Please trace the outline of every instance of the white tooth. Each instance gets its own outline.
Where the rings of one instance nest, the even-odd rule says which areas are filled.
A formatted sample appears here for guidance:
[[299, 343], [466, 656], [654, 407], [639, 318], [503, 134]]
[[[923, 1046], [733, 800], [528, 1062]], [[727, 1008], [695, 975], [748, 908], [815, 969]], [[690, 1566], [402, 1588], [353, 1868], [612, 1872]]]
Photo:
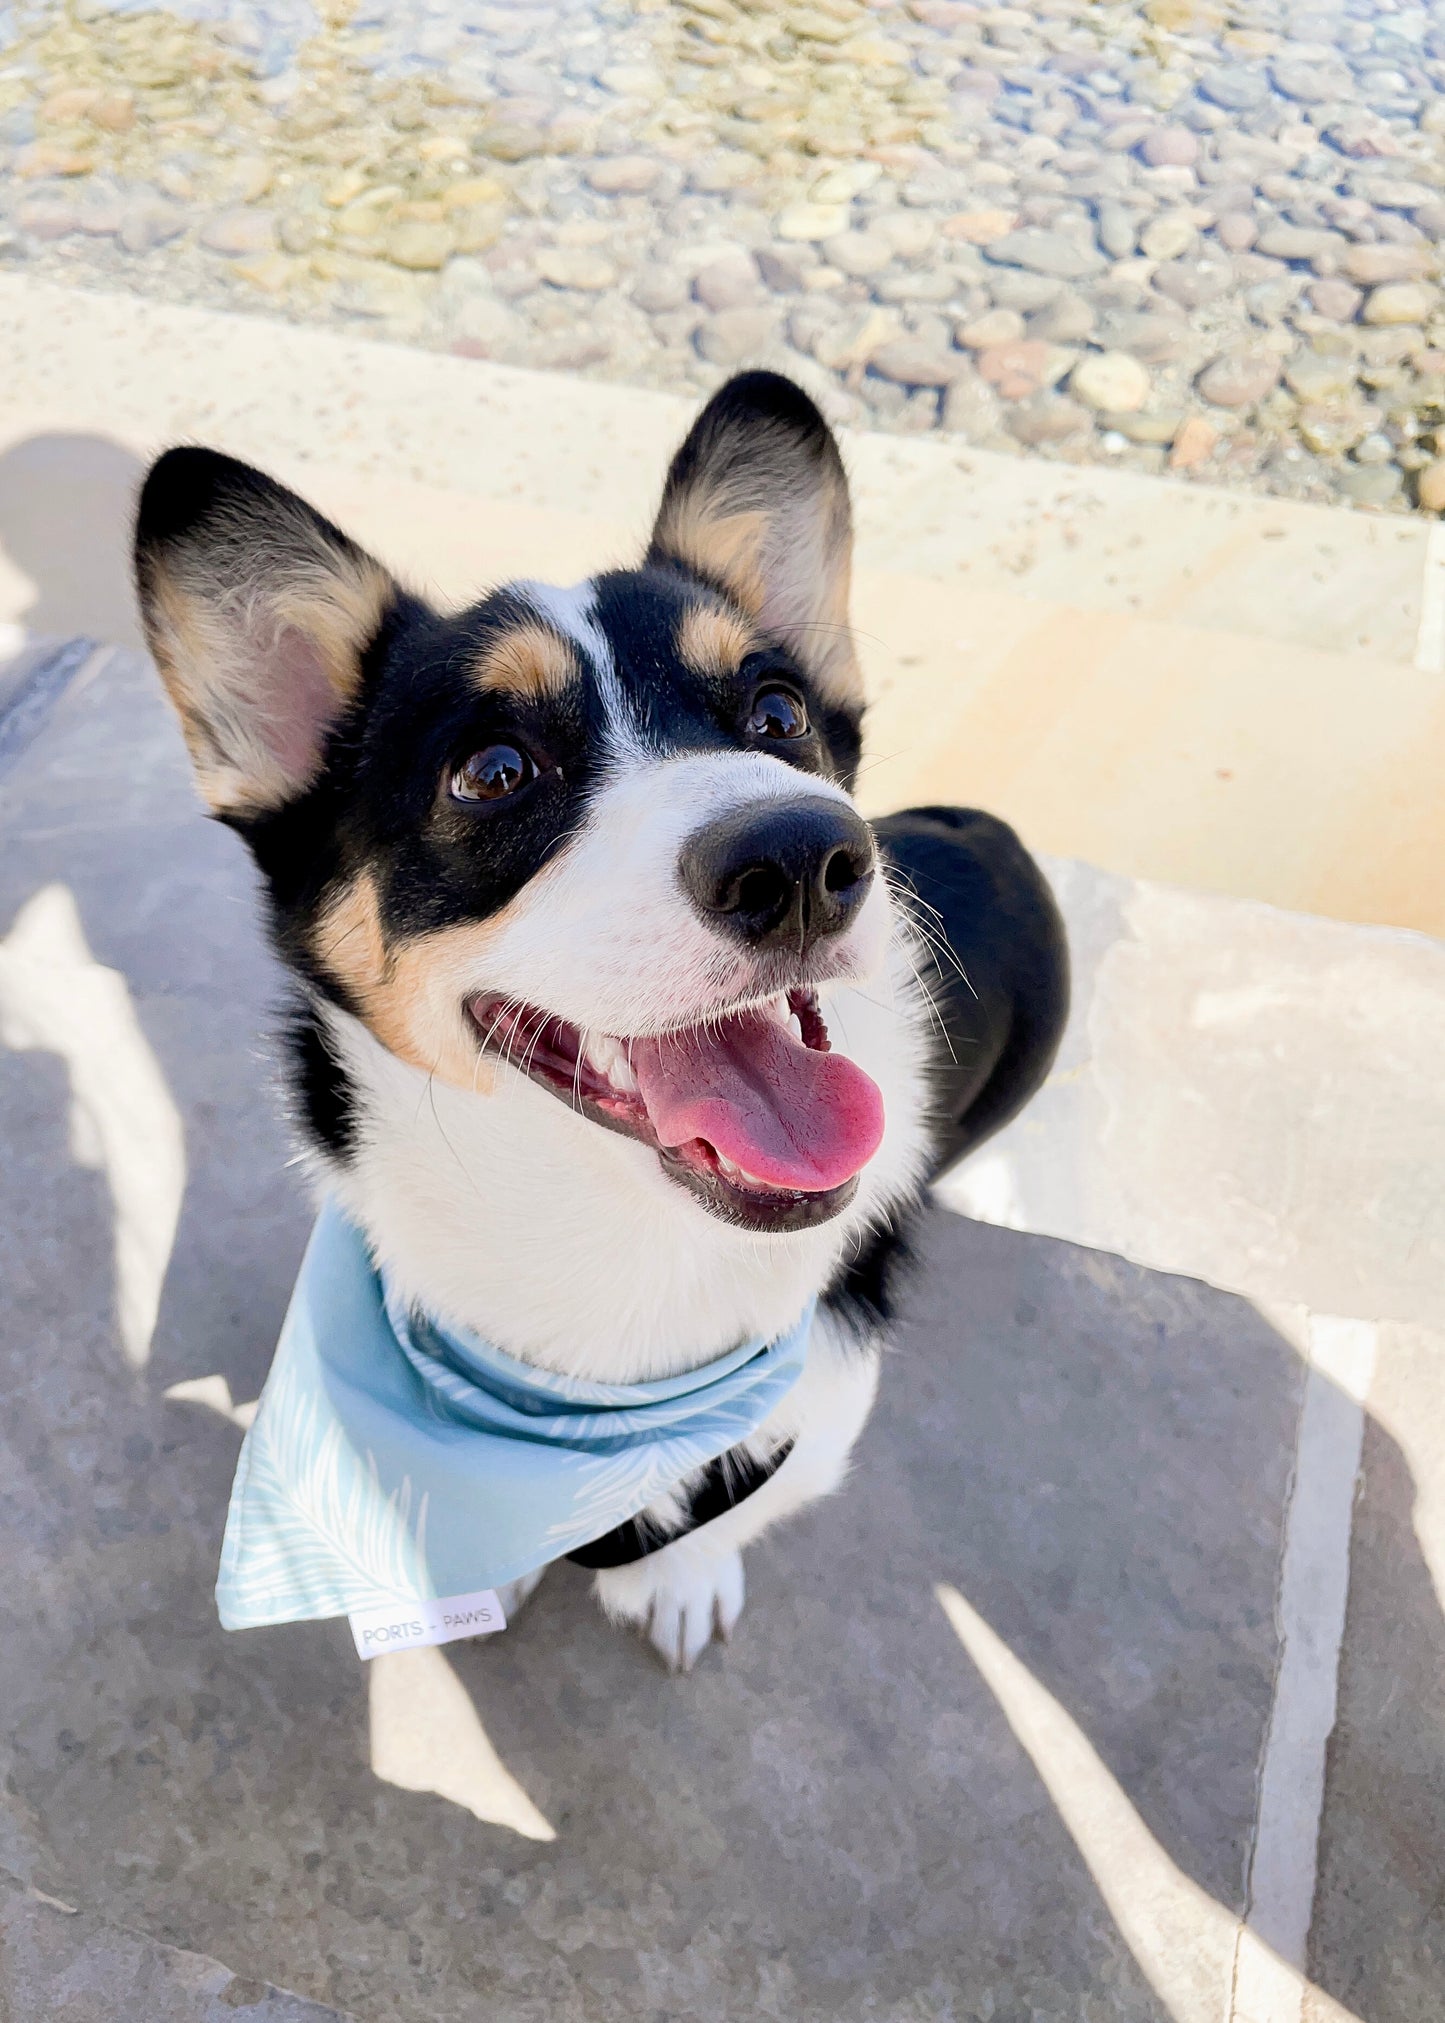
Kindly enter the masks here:
[[584, 1052], [589, 1065], [605, 1078], [610, 1079], [614, 1055], [617, 1050], [615, 1041], [607, 1034], [592, 1034], [588, 1038]]
[[584, 1050], [589, 1065], [616, 1089], [625, 1092], [635, 1092], [637, 1085], [624, 1043], [613, 1036], [603, 1033], [590, 1034]]
[[717, 1167], [722, 1176], [735, 1183], [742, 1184], [757, 1190], [774, 1190], [774, 1184], [738, 1164], [720, 1152], [716, 1152]]

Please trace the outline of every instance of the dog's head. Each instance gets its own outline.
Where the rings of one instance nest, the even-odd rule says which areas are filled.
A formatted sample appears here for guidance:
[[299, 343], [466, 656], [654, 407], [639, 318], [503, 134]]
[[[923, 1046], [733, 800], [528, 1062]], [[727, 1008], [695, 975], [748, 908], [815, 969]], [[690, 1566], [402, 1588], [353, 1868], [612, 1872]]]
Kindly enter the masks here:
[[565, 590], [515, 583], [456, 615], [440, 616], [293, 494], [249, 468], [203, 449], [173, 449], [151, 471], [140, 503], [136, 562], [145, 624], [211, 810], [243, 833], [266, 876], [279, 949], [317, 997], [363, 1023], [394, 1057], [482, 1098], [530, 1085], [529, 1101], [563, 1104], [622, 1140], [715, 1216], [757, 1232], [824, 1224], [847, 1206], [884, 1133], [883, 1097], [828, 1018], [838, 988], [881, 978], [895, 921], [871, 833], [850, 798], [860, 748], [861, 686], [847, 620], [851, 519], [842, 460], [821, 415], [790, 382], [761, 372], [736, 379], [709, 403], [673, 463], [644, 563]]

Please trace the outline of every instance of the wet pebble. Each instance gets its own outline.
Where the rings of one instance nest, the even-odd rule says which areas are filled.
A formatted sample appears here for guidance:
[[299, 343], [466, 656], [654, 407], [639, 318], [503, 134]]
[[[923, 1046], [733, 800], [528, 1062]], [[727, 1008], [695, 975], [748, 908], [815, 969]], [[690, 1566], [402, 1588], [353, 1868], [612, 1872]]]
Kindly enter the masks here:
[[776, 220], [776, 235], [784, 241], [821, 241], [835, 238], [846, 229], [849, 221], [848, 208], [843, 204], [800, 201], [785, 208]]
[[639, 271], [631, 289], [631, 300], [645, 311], [653, 315], [678, 310], [691, 299], [691, 286], [688, 277], [676, 268], [659, 263], [644, 266]]
[[892, 243], [883, 231], [862, 229], [833, 235], [823, 243], [822, 251], [828, 262], [847, 277], [866, 278], [884, 274], [893, 266], [896, 256]]
[[1139, 249], [1146, 258], [1161, 262], [1173, 261], [1190, 251], [1197, 242], [1198, 234], [1191, 216], [1183, 211], [1169, 211], [1156, 216], [1145, 227], [1139, 238]]
[[1264, 105], [1270, 97], [1270, 81], [1261, 70], [1243, 65], [1231, 65], [1210, 70], [1201, 78], [1198, 88], [1202, 96], [1210, 103], [1228, 112], [1242, 113]]
[[1094, 417], [1087, 408], [1058, 393], [1041, 392], [1017, 401], [1007, 412], [1005, 426], [1018, 441], [1030, 448], [1057, 443], [1085, 434], [1091, 429]]
[[1403, 473], [1392, 464], [1360, 465], [1345, 469], [1337, 480], [1338, 489], [1354, 503], [1365, 506], [1383, 507], [1392, 504], [1403, 490]]
[[989, 260], [1050, 278], [1072, 280], [1096, 273], [1106, 264], [1097, 249], [1078, 237], [1038, 227], [1023, 227], [991, 243], [985, 253]]
[[199, 242], [210, 251], [233, 257], [239, 257], [273, 251], [276, 245], [276, 223], [272, 212], [233, 207], [217, 213], [206, 219], [199, 232]]
[[1365, 323], [1375, 325], [1408, 325], [1423, 322], [1438, 305], [1438, 290], [1416, 282], [1397, 282], [1376, 287], [1370, 293], [1361, 312]]
[[774, 308], [759, 306], [733, 306], [719, 309], [698, 326], [695, 342], [700, 355], [713, 364], [733, 368], [757, 361], [767, 349], [777, 332], [778, 318]]
[[1254, 406], [1274, 389], [1280, 375], [1280, 361], [1273, 353], [1258, 349], [1223, 355], [1206, 367], [1197, 381], [1198, 389], [1205, 399], [1219, 407], [1237, 409]]
[[1384, 244], [1363, 244], [1346, 247], [1340, 262], [1341, 271], [1351, 281], [1365, 286], [1416, 281], [1423, 277], [1432, 264], [1427, 249], [1414, 245]]
[[1018, 223], [1017, 213], [1011, 210], [988, 208], [957, 213], [947, 219], [942, 228], [946, 237], [979, 246], [989, 245], [1007, 236]]
[[732, 310], [756, 303], [763, 293], [763, 285], [757, 262], [749, 252], [740, 248], [706, 264], [694, 277], [693, 294], [705, 308], [714, 311]]
[[1186, 471], [1197, 468], [1209, 459], [1218, 444], [1219, 436], [1215, 426], [1201, 415], [1192, 415], [1185, 419], [1173, 439], [1169, 460], [1170, 469]]
[[724, 370], [763, 359], [795, 371], [843, 409], [904, 432], [939, 426], [993, 446], [1201, 474], [1384, 509], [1441, 511], [1445, 378], [1439, 252], [1445, 233], [1445, 37], [1402, 15], [1358, 20], [1326, 0], [1221, 27], [1191, 0], [1150, 0], [1149, 42], [1133, 46], [1085, 0], [1033, 12], [938, 0], [891, 6], [825, 0], [763, 20], [754, 7], [706, 0], [680, 40], [672, 10], [616, 8], [574, 18], [551, 6], [491, 6], [470, 23], [431, 11], [327, 26], [310, 45], [234, 0], [224, 37], [208, 22], [110, 14], [111, 0], [86, 0], [84, 34], [14, 22], [0, 4], [0, 28], [24, 59], [0, 75], [0, 197], [11, 247], [40, 271], [123, 286], [134, 261], [148, 262], [146, 285], [216, 303], [265, 296], [291, 317], [365, 317], [391, 335], [558, 369], [601, 371], [694, 392]]
[[1024, 319], [1017, 311], [1000, 308], [994, 308], [961, 324], [957, 332], [958, 342], [969, 349], [985, 350], [1022, 339], [1026, 333]]
[[1149, 374], [1136, 358], [1124, 351], [1106, 351], [1086, 356], [1075, 368], [1069, 381], [1072, 394], [1088, 408], [1109, 413], [1129, 413], [1142, 408], [1148, 398], [1151, 384]]
[[901, 336], [879, 346], [872, 354], [869, 362], [872, 370], [886, 379], [906, 387], [946, 388], [966, 367], [967, 361], [958, 353], [916, 337]]
[[558, 288], [588, 292], [600, 292], [611, 288], [618, 278], [617, 268], [600, 252], [588, 247], [555, 246], [541, 251], [536, 258], [536, 270], [543, 280]]
[[1335, 322], [1348, 323], [1354, 320], [1363, 300], [1363, 291], [1341, 277], [1316, 281], [1308, 291], [1311, 306], [1317, 314]]
[[420, 272], [441, 270], [458, 247], [456, 236], [447, 224], [437, 221], [403, 220], [392, 228], [385, 238], [385, 256], [391, 263], [404, 269]]
[[1169, 126], [1156, 129], [1145, 135], [1139, 145], [1139, 152], [1143, 160], [1151, 166], [1191, 166], [1199, 159], [1200, 145], [1197, 136], [1186, 127]]
[[1048, 373], [1051, 347], [1042, 340], [1022, 339], [993, 345], [981, 351], [977, 360], [980, 376], [1005, 400], [1017, 400], [1029, 397], [1041, 389]]
[[587, 183], [592, 190], [605, 195], [644, 194], [654, 187], [660, 172], [660, 163], [646, 156], [629, 155], [596, 162], [588, 172]]
[[1219, 220], [1216, 230], [1216, 236], [1223, 247], [1230, 252], [1243, 252], [1256, 244], [1259, 234], [1259, 228], [1254, 218], [1246, 212], [1234, 211], [1224, 214]]

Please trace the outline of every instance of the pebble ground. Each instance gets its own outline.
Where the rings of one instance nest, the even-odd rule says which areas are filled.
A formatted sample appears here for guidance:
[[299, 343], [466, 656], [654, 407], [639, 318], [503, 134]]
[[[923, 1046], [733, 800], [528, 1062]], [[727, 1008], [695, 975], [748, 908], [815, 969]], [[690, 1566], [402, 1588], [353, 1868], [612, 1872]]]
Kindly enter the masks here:
[[339, 324], [468, 355], [701, 391], [745, 363], [770, 362], [808, 384], [837, 418], [1084, 463], [1109, 462], [1390, 511], [1445, 511], [1445, 307], [1438, 281], [1445, 216], [1445, 0], [1142, 0], [1040, 0], [1026, 9], [952, 0], [423, 0], [417, 5], [195, 0], [165, 13], [77, 0], [67, 7], [0, 0], [0, 266], [93, 285]]

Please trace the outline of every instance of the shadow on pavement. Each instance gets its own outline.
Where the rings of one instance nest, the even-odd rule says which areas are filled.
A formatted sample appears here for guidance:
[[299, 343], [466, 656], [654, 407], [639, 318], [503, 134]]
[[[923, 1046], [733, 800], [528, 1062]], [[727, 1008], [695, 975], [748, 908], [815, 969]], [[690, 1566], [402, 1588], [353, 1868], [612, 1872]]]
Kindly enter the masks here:
[[55, 432], [33, 436], [0, 453], [0, 559], [9, 562], [32, 587], [15, 609], [0, 610], [0, 617], [19, 623], [32, 635], [62, 638], [80, 636], [139, 650], [142, 644], [130, 581], [130, 537], [135, 495], [145, 467], [130, 450], [101, 435]]

